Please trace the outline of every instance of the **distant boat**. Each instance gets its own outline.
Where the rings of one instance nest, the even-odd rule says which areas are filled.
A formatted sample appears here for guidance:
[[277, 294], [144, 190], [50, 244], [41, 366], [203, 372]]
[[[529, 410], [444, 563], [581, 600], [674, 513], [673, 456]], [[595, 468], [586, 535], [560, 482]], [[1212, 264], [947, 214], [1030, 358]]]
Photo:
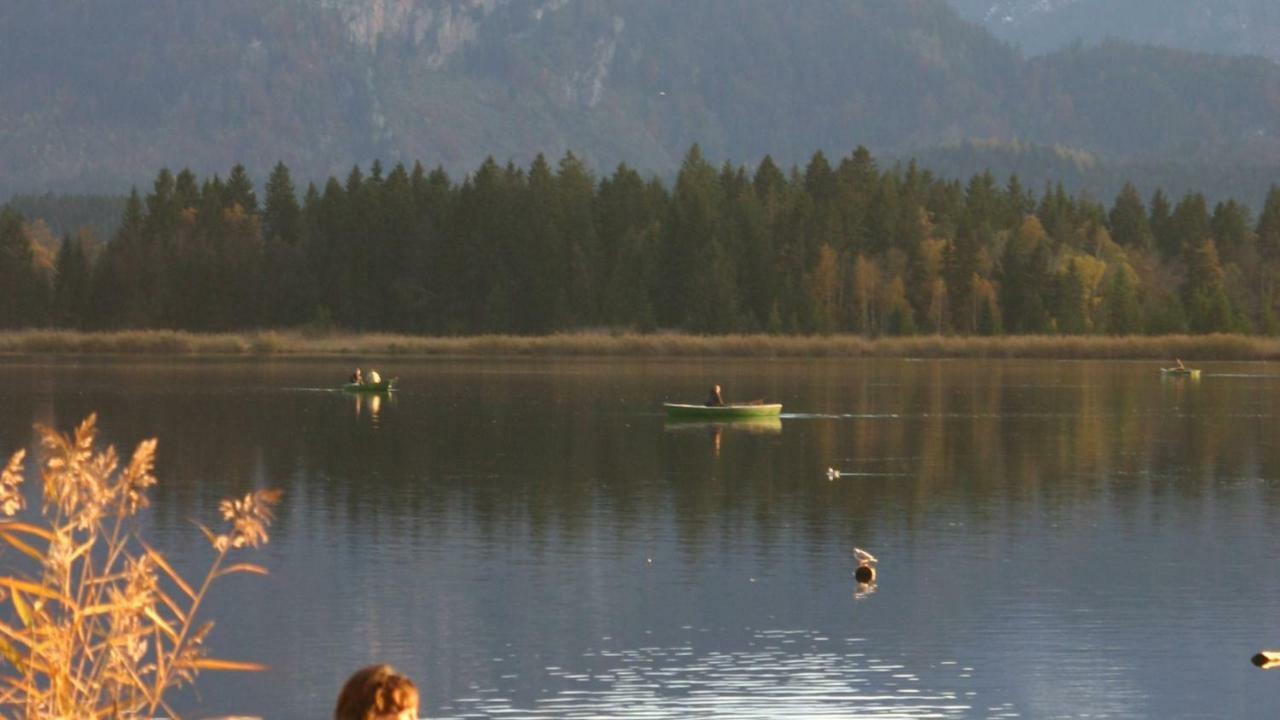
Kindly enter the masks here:
[[1201, 370], [1197, 369], [1182, 367], [1175, 367], [1171, 368], [1161, 368], [1161, 375], [1173, 377], [1188, 377], [1194, 379], [1199, 379]]
[[394, 390], [394, 385], [399, 378], [393, 378], [377, 383], [347, 383], [343, 385], [341, 389], [348, 392], [388, 392]]
[[782, 404], [767, 404], [761, 403], [739, 403], [714, 406], [688, 404], [664, 403], [663, 406], [669, 418], [676, 419], [701, 419], [705, 420], [743, 418], [776, 417], [781, 414]]

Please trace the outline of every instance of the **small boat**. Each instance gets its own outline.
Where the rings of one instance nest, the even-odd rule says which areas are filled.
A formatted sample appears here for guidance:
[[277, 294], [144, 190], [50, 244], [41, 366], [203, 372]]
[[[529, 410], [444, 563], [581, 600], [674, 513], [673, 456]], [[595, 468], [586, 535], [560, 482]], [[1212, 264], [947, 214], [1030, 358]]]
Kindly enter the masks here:
[[377, 383], [347, 383], [343, 385], [341, 389], [348, 392], [389, 392], [395, 389], [394, 385], [398, 378], [393, 378]]
[[746, 403], [728, 404], [720, 406], [668, 403], [664, 403], [663, 406], [669, 418], [686, 418], [707, 420], [716, 419], [765, 417], [775, 417], [781, 414], [782, 404]]
[[1201, 370], [1197, 369], [1181, 367], [1176, 367], [1172, 368], [1161, 368], [1161, 375], [1173, 377], [1188, 377], [1194, 379], [1199, 379]]

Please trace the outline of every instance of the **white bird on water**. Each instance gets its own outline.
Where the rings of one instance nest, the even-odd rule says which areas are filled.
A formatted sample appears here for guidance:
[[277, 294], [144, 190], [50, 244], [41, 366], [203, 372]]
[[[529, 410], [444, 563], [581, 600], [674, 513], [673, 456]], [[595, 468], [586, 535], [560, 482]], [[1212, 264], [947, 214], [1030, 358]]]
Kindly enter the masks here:
[[875, 564], [879, 561], [874, 556], [862, 549], [855, 547], [852, 552], [860, 565], [870, 566]]

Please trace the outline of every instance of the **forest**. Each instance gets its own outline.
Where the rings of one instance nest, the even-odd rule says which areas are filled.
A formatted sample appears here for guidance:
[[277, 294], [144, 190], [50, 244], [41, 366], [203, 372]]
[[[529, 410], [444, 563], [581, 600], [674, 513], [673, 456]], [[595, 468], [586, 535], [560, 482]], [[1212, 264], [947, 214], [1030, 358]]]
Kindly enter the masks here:
[[287, 166], [277, 163], [259, 195], [243, 165], [234, 166], [226, 178], [160, 169], [148, 193], [131, 192], [117, 228], [103, 241], [83, 230], [54, 238], [43, 222], [29, 221], [9, 205], [0, 212], [0, 326], [8, 328], [177, 329], [201, 332], [297, 327], [435, 335], [538, 334], [586, 329], [673, 330], [704, 334], [763, 332], [775, 334], [958, 335], [1241, 333], [1277, 334], [1276, 282], [1280, 264], [1280, 187], [1272, 187], [1259, 214], [1234, 199], [1209, 204], [1201, 193], [1144, 198], [1128, 183], [1108, 206], [1055, 185], [1033, 188], [983, 172], [964, 182], [942, 179], [912, 162], [883, 168], [863, 146], [834, 161], [817, 151], [803, 167], [782, 168], [767, 156], [754, 167], [710, 163], [694, 144], [671, 185], [623, 165], [599, 179], [571, 151], [553, 163], [539, 154], [527, 167], [488, 159], [459, 182], [441, 168], [372, 165], [299, 191]]

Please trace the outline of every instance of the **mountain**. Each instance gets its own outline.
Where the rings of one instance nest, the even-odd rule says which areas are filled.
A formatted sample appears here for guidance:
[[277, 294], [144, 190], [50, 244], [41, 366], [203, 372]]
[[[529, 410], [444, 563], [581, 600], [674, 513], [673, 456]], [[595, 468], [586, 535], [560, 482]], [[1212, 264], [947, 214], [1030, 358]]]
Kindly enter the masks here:
[[[487, 155], [524, 164], [540, 151], [554, 157], [571, 150], [604, 171], [623, 161], [645, 172], [670, 174], [694, 142], [711, 158], [752, 164], [768, 153], [784, 164], [803, 163], [817, 149], [839, 157], [860, 144], [899, 156], [975, 141], [1068, 147], [1114, 162], [1280, 165], [1280, 67], [1263, 59], [1213, 56], [1112, 42], [1029, 58], [941, 0], [810, 0], [794, 3], [752, 0], [691, 3], [612, 0], [136, 0], [9, 2], [0, 6], [0, 198], [15, 192], [115, 192], [147, 182], [162, 165], [213, 174], [242, 161], [258, 179], [279, 159], [303, 180], [343, 174], [354, 164], [421, 160], [456, 174], [473, 171]], [[1044, 6], [1061, 14], [1093, 0], [1062, 1]]]
[[949, 0], [965, 18], [981, 23], [999, 37], [1018, 45], [1030, 54], [1040, 54], [1066, 47], [1075, 42], [1090, 44], [1109, 39], [1222, 54], [1257, 55], [1280, 61], [1280, 3], [1271, 0], [1061, 0]]

